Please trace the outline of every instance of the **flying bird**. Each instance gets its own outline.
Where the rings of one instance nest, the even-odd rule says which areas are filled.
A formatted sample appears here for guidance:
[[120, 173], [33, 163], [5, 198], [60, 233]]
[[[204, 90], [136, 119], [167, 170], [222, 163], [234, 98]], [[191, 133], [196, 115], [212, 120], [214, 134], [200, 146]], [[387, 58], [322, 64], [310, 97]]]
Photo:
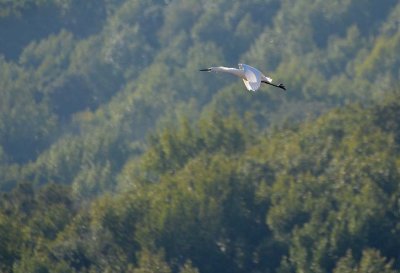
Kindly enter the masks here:
[[264, 75], [257, 69], [251, 66], [244, 64], [238, 64], [239, 69], [220, 66], [218, 67], [212, 67], [204, 69], [200, 69], [200, 71], [213, 72], [219, 72], [232, 74], [242, 79], [248, 91], [255, 91], [259, 89], [262, 82], [263, 83], [267, 84], [286, 90], [285, 86], [281, 83], [276, 85], [277, 84], [272, 83], [272, 79]]

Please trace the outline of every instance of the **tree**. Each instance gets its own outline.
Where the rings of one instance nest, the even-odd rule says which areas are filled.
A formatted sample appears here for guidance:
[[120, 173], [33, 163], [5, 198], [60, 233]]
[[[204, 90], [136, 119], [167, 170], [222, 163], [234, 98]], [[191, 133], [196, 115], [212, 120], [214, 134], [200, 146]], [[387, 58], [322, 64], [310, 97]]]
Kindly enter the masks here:
[[334, 271], [332, 272], [337, 273], [339, 272], [344, 273], [367, 273], [365, 272], [376, 273], [380, 272], [387, 273], [393, 273], [398, 271], [393, 269], [393, 262], [387, 261], [387, 259], [381, 255], [379, 251], [372, 249], [368, 249], [363, 251], [361, 259], [358, 263], [355, 261], [351, 252], [347, 252], [346, 256], [342, 257], [338, 262]]

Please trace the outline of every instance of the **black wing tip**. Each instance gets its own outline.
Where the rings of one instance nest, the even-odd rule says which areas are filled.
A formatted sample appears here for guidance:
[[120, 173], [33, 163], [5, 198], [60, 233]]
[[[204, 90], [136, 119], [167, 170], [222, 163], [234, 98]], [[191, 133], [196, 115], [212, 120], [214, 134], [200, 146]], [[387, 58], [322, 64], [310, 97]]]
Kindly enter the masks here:
[[285, 86], [282, 84], [282, 83], [278, 85], [278, 87], [286, 91], [287, 90]]
[[206, 69], [201, 69], [198, 71], [203, 71], [207, 72], [211, 71], [211, 68], [204, 68]]

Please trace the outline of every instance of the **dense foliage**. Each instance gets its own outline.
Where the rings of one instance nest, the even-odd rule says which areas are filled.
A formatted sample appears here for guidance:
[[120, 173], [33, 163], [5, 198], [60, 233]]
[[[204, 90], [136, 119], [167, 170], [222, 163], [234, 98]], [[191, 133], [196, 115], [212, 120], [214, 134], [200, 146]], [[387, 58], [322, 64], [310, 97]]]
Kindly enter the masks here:
[[[22, 0], [18, 1], [0, 0], [0, 272], [82, 272], [245, 273], [295, 273], [398, 272], [400, 267], [400, 88], [398, 84], [400, 76], [400, 3], [395, 0], [342, 0], [338, 1], [306, 0], [197, 1], [193, 0]], [[247, 92], [240, 80], [232, 77], [198, 72], [199, 68], [215, 65], [236, 66], [238, 62], [250, 63], [288, 87], [287, 93], [266, 85], [256, 93]]]

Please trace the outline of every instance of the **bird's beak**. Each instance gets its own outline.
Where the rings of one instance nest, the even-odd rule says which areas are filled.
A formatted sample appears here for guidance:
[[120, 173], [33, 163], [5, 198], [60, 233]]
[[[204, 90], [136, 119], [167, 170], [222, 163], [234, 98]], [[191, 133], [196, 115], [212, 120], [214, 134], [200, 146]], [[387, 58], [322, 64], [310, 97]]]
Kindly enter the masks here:
[[201, 69], [198, 71], [203, 71], [207, 72], [211, 71], [211, 68], [207, 68], [205, 69]]

